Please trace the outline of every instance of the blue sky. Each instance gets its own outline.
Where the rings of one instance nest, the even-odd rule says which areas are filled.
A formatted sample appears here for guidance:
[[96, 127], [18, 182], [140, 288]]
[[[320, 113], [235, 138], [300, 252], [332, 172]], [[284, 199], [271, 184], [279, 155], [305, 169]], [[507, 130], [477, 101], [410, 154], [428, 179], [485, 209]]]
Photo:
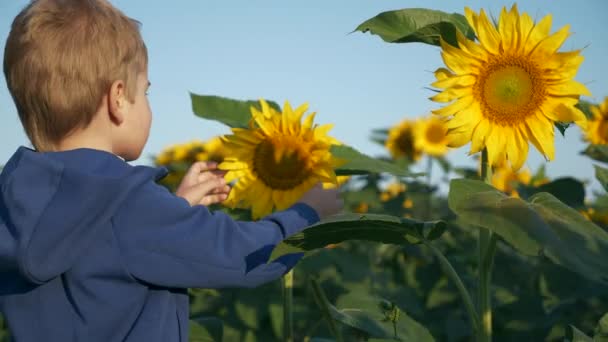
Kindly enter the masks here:
[[[142, 22], [142, 32], [149, 50], [149, 76], [152, 84], [149, 97], [154, 115], [150, 138], [142, 156], [135, 164], [149, 164], [151, 155], [173, 143], [205, 138], [229, 132], [222, 125], [195, 117], [191, 111], [189, 92], [245, 99], [267, 98], [282, 103], [287, 99], [293, 105], [309, 102], [311, 111], [317, 111], [317, 123], [335, 123], [332, 133], [335, 137], [370, 155], [385, 155], [384, 149], [369, 140], [371, 129], [391, 126], [403, 118], [423, 115], [438, 106], [427, 99], [433, 94], [426, 88], [433, 80], [432, 71], [443, 65], [438, 48], [420, 44], [388, 44], [371, 34], [350, 33], [357, 25], [383, 11], [411, 7], [423, 7], [462, 13], [465, 5], [477, 10], [484, 8], [497, 15], [502, 6], [511, 6], [512, 2], [503, 1], [427, 0], [396, 1], [392, 0], [334, 0], [330, 1], [230, 0], [223, 1], [183, 0], [174, 2], [142, 0], [113, 0], [113, 4], [130, 16]], [[584, 48], [585, 60], [576, 78], [588, 86], [594, 96], [587, 100], [598, 102], [608, 95], [608, 69], [605, 64], [608, 48], [607, 22], [608, 0], [565, 1], [527, 0], [518, 2], [519, 8], [538, 19], [549, 13], [553, 15], [553, 31], [569, 23], [574, 33], [566, 42], [562, 50]], [[556, 134], [556, 160], [546, 165], [550, 176], [572, 175], [589, 180], [593, 179], [592, 161], [578, 154], [584, 147], [577, 128], [568, 131], [565, 139]], [[0, 85], [0, 164], [7, 160], [19, 145], [28, 145], [2, 74]], [[13, 18], [28, 1], [22, 0], [0, 1], [0, 42], [3, 48]], [[460, 166], [474, 166], [466, 147], [451, 152], [448, 159]], [[526, 165], [534, 170], [545, 161], [533, 148]]]

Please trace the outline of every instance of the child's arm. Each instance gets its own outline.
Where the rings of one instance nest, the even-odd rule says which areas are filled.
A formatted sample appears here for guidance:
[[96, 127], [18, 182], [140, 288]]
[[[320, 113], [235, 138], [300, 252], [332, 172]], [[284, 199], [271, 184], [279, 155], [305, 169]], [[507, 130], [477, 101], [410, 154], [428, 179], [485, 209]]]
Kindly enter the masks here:
[[223, 287], [253, 287], [278, 278], [295, 265], [301, 255], [288, 255], [272, 263], [266, 264], [274, 246], [285, 238], [318, 221], [319, 217], [316, 211], [307, 205], [300, 203], [283, 212], [276, 213], [256, 222], [238, 222], [221, 212], [211, 212], [202, 205], [190, 206], [186, 200], [177, 197], [153, 183], [148, 183], [128, 200], [115, 218], [114, 226], [116, 235], [125, 260], [125, 266], [133, 276], [142, 281], [161, 286], [186, 288], [193, 287], [218, 288]]

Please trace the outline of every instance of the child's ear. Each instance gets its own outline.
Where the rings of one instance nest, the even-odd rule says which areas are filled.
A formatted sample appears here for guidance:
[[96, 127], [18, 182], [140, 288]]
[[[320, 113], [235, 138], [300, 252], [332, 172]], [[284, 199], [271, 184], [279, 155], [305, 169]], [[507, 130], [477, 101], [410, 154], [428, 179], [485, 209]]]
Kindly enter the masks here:
[[127, 100], [125, 92], [126, 91], [124, 81], [120, 80], [112, 82], [108, 96], [108, 101], [109, 117], [112, 122], [117, 126], [121, 125], [124, 120], [127, 108]]

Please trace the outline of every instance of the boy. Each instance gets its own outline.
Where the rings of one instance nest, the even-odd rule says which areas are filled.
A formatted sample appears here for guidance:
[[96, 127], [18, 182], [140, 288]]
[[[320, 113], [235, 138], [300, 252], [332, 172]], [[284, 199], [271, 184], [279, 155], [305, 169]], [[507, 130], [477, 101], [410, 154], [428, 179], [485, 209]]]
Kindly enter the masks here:
[[0, 177], [0, 307], [15, 341], [188, 341], [188, 288], [252, 287], [279, 278], [296, 263], [301, 255], [288, 255], [275, 262], [267, 263], [272, 246], [323, 217], [339, 212], [342, 205], [335, 190], [326, 191], [317, 186], [292, 207], [256, 222], [237, 222], [221, 212], [209, 212], [204, 205], [221, 202], [230, 190], [213, 163], [197, 163], [189, 171], [175, 196], [154, 183], [167, 171], [143, 166], [132, 167], [125, 162], [138, 158], [148, 137], [151, 115], [145, 92], [149, 84], [147, 77], [147, 53], [137, 24], [104, 0], [38, 0], [31, 3], [14, 20], [5, 50], [4, 72], [23, 126], [36, 151], [21, 147], [9, 160]]

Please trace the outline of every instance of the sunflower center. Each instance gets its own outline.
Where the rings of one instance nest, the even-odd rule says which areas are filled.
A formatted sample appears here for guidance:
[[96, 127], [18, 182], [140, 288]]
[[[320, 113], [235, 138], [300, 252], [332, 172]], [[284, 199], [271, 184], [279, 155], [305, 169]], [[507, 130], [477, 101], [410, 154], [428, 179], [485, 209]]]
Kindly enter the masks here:
[[434, 144], [440, 144], [444, 139], [446, 135], [446, 133], [445, 129], [442, 125], [434, 123], [431, 123], [426, 130], [425, 134], [426, 138], [427, 141]]
[[274, 142], [266, 140], [258, 144], [254, 152], [253, 163], [253, 170], [260, 179], [270, 188], [280, 190], [289, 190], [294, 188], [304, 182], [311, 174], [306, 162], [306, 158], [301, 155], [297, 150], [286, 151], [280, 154], [278, 159], [275, 157], [276, 147]]
[[409, 129], [404, 131], [398, 136], [397, 143], [398, 148], [401, 150], [404, 155], [410, 158], [414, 158], [415, 151], [414, 144], [414, 140], [412, 132]]
[[505, 56], [497, 60], [490, 61], [480, 74], [479, 79], [473, 92], [482, 106], [482, 113], [493, 122], [505, 126], [512, 126], [518, 124], [528, 116], [536, 112], [545, 98], [546, 88], [539, 69], [535, 64], [523, 57], [513, 56]]

